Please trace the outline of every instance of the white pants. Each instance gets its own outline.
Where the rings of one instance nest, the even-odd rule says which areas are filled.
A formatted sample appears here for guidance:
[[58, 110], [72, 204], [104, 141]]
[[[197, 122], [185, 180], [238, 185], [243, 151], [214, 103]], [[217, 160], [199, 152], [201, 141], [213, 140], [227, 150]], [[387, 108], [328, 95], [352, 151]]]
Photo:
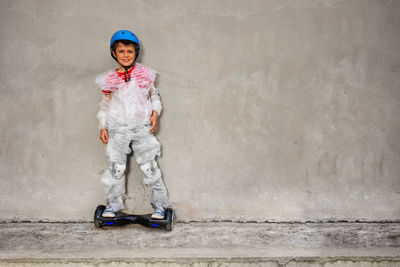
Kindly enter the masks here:
[[102, 177], [102, 181], [105, 191], [107, 204], [111, 204], [113, 211], [117, 211], [124, 208], [123, 201], [125, 197], [125, 173], [127, 157], [132, 151], [135, 159], [144, 174], [144, 183], [150, 186], [150, 203], [154, 206], [160, 206], [167, 207], [169, 204], [166, 187], [163, 182], [161, 172], [154, 158], [160, 155], [160, 151], [161, 145], [154, 135], [150, 133], [151, 125], [130, 126], [118, 124], [120, 125], [114, 125], [108, 128], [109, 140], [106, 149], [110, 164], [108, 170], [106, 170]]

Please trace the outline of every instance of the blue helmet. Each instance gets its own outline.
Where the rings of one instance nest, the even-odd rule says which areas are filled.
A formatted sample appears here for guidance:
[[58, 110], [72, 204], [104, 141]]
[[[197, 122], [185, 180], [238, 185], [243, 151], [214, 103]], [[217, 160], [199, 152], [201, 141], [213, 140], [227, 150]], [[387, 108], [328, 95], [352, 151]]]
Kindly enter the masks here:
[[112, 52], [113, 46], [113, 44], [117, 41], [121, 40], [125, 40], [133, 42], [135, 45], [136, 43], [136, 56], [135, 61], [137, 57], [138, 57], [140, 49], [140, 45], [138, 37], [132, 32], [127, 30], [121, 30], [114, 33], [111, 38], [110, 45], [110, 52], [112, 57], [116, 60], [117, 60], [114, 56]]

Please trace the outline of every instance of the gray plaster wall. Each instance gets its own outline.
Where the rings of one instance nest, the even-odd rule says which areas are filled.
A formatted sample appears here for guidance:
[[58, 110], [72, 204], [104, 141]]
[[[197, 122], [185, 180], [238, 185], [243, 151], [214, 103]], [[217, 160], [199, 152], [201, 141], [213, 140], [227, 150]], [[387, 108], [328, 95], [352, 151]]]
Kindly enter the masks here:
[[[179, 220], [291, 221], [299, 220], [400, 220], [400, 1], [379, 0], [373, 1], [300, 0], [202, 1], [120, 0], [116, 1], [2, 0], [0, 4], [0, 88], [1, 92], [0, 139], [2, 144], [0, 156], [0, 220], [46, 220], [50, 221], [91, 220], [95, 206], [103, 202], [103, 190], [99, 180], [107, 165], [105, 146], [100, 142], [96, 115], [101, 95], [93, 80], [99, 73], [116, 66], [109, 54], [109, 39], [114, 30], [129, 29], [137, 33], [142, 43], [140, 62], [158, 71], [157, 87], [161, 90], [164, 107], [157, 136], [162, 143], [163, 153], [159, 160], [171, 200], [175, 204]], [[148, 192], [136, 163], [131, 159], [129, 167], [127, 210], [137, 212], [149, 212]]]

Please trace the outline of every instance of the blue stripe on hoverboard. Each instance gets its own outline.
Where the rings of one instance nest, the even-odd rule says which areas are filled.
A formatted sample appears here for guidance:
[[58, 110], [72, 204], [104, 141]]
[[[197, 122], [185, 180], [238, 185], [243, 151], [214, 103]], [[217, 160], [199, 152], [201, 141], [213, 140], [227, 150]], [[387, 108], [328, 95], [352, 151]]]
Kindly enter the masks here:
[[106, 225], [114, 225], [114, 222], [105, 222]]
[[159, 228], [162, 227], [158, 224], [152, 224], [151, 226], [154, 227]]

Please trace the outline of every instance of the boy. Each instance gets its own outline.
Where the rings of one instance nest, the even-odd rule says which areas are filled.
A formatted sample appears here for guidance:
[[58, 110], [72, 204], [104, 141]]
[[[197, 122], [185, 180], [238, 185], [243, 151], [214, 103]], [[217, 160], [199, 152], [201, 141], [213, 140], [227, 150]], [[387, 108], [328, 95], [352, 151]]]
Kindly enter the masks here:
[[103, 96], [97, 116], [100, 122], [100, 138], [102, 142], [107, 144], [106, 150], [110, 164], [101, 179], [105, 190], [107, 206], [102, 215], [104, 217], [114, 217], [116, 212], [124, 208], [123, 201], [125, 197], [125, 173], [127, 155], [133, 152], [135, 158], [145, 176], [144, 183], [150, 186], [150, 202], [154, 208], [153, 219], [163, 219], [165, 210], [169, 203], [167, 192], [161, 176], [161, 172], [155, 160], [156, 155], [160, 156], [160, 144], [153, 134], [157, 128], [158, 118], [162, 108], [159, 92], [154, 86], [156, 72], [136, 62], [140, 49], [139, 40], [135, 34], [125, 29], [114, 33], [111, 38], [110, 47], [111, 56], [120, 64], [118, 69], [109, 71], [97, 77], [96, 82], [101, 88]]

